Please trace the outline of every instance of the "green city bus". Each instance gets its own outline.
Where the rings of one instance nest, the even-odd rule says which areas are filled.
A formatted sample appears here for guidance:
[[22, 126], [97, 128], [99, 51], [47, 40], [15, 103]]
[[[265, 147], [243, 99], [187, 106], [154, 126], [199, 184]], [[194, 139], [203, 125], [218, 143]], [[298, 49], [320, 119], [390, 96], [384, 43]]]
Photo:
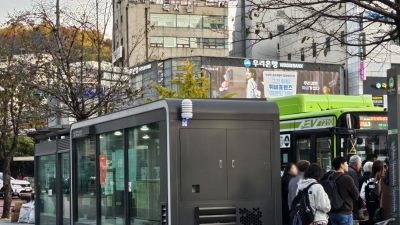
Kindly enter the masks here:
[[384, 160], [387, 155], [387, 134], [388, 122], [387, 109], [382, 107], [374, 107], [371, 96], [318, 95], [301, 94], [271, 99], [277, 103], [280, 111], [280, 145], [282, 172], [288, 162], [296, 163], [301, 160], [307, 160], [313, 163], [317, 163], [323, 168], [327, 170], [331, 169], [331, 159], [339, 155], [346, 157], [350, 154], [356, 154], [360, 156], [364, 162], [368, 155], [376, 154], [379, 160]]

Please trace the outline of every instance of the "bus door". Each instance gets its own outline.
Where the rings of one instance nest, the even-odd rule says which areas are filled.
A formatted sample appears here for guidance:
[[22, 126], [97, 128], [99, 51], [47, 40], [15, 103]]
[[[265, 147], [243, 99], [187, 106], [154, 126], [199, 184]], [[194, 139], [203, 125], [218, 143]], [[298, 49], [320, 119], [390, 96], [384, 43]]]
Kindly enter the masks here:
[[280, 144], [281, 164], [281, 172], [283, 175], [283, 171], [284, 171], [287, 164], [290, 163], [294, 163], [296, 162], [294, 156], [293, 151], [292, 149], [294, 145], [293, 140], [293, 134], [291, 133], [283, 133], [281, 134], [280, 135]]
[[295, 145], [294, 151], [296, 163], [301, 160], [306, 160], [312, 163], [316, 163], [324, 169], [329, 170], [331, 167], [331, 161], [333, 153], [333, 135], [328, 132], [323, 132], [306, 134], [305, 135], [303, 131], [302, 134], [296, 134], [294, 139]]

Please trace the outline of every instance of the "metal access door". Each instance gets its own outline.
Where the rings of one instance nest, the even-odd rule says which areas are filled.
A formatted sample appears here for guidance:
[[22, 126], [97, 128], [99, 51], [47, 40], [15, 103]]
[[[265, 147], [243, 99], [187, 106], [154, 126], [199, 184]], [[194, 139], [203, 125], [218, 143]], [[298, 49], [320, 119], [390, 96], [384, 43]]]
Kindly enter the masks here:
[[180, 132], [181, 154], [181, 197], [183, 201], [204, 200], [216, 200], [227, 199], [226, 144], [226, 129], [181, 129]]
[[227, 130], [227, 146], [228, 168], [228, 199], [250, 199], [271, 198], [272, 192], [270, 183], [272, 178], [272, 165], [268, 162], [266, 160], [271, 158], [271, 134], [270, 130], [237, 129], [239, 130]]
[[222, 200], [271, 198], [272, 192], [270, 184], [272, 177], [272, 169], [270, 164], [266, 160], [271, 158], [271, 130], [241, 129], [181, 129], [180, 133], [181, 151], [181, 196], [183, 201], [204, 200]]

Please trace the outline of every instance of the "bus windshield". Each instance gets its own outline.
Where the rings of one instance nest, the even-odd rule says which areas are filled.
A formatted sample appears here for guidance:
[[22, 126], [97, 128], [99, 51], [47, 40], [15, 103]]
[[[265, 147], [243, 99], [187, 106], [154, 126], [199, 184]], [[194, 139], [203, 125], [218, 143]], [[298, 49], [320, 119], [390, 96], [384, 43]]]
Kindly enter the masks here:
[[[366, 160], [368, 156], [373, 154], [377, 155], [377, 159], [383, 161], [387, 156], [387, 135], [385, 134], [356, 134], [357, 142], [356, 147], [357, 153], [362, 159], [362, 161]], [[361, 142], [362, 139], [362, 144]]]

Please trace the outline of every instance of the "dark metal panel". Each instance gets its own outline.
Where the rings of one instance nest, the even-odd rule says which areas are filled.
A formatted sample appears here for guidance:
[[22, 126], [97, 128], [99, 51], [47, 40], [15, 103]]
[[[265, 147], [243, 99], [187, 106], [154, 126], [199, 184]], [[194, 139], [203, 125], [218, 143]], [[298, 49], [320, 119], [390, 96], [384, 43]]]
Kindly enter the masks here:
[[52, 141], [50, 142], [44, 142], [39, 144], [35, 144], [35, 156], [43, 155], [47, 155], [56, 153], [57, 149], [57, 143], [56, 141]]
[[70, 140], [68, 136], [67, 138], [63, 139], [58, 139], [57, 142], [57, 151], [64, 150], [69, 150], [70, 148]]
[[181, 157], [180, 161], [181, 165], [181, 201], [206, 200], [223, 200], [227, 198], [226, 148], [226, 129], [180, 129], [180, 135], [181, 151], [180, 153]]
[[227, 133], [228, 185], [228, 198], [233, 200], [238, 199], [263, 199], [272, 197], [272, 189], [271, 158], [271, 130], [247, 129], [234, 130], [229, 129]]

